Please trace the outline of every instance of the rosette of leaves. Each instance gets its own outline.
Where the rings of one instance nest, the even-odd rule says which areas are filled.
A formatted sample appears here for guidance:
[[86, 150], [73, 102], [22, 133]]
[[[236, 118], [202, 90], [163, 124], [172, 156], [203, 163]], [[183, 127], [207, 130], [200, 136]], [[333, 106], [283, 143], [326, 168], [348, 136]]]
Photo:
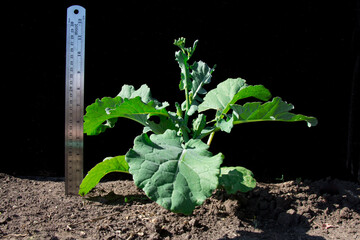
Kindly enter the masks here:
[[[308, 126], [316, 126], [317, 118], [291, 113], [294, 106], [277, 97], [271, 99], [271, 93], [262, 85], [248, 85], [243, 78], [230, 78], [218, 84], [216, 88], [208, 91], [204, 88], [211, 82], [214, 68], [201, 61], [189, 62], [197, 46], [197, 41], [190, 47], [185, 47], [185, 38], [180, 38], [173, 43], [180, 49], [175, 54], [175, 58], [180, 68], [180, 77], [179, 90], [184, 91], [185, 99], [182, 103], [175, 103], [176, 112], [169, 111], [167, 102], [161, 103], [152, 97], [149, 87], [145, 84], [136, 90], [134, 86], [124, 85], [116, 98], [105, 97], [88, 106], [84, 118], [84, 132], [88, 135], [97, 135], [107, 130], [114, 127], [119, 118], [127, 118], [135, 121], [143, 126], [143, 133], [135, 138], [133, 147], [124, 155], [107, 158], [90, 170], [80, 186], [79, 195], [85, 195], [99, 182], [102, 177], [111, 172], [122, 172], [131, 174], [136, 185], [143, 190], [149, 198], [165, 208], [178, 213], [191, 214], [195, 207], [202, 204], [217, 188], [223, 188], [230, 194], [250, 191], [256, 186], [256, 182], [251, 171], [241, 166], [231, 167], [221, 166], [224, 156], [220, 153], [214, 154], [208, 151], [215, 133], [219, 131], [230, 133], [234, 126], [245, 123], [268, 121], [277, 121], [290, 122], [305, 121]], [[237, 101], [251, 97], [259, 101], [238, 105]], [[209, 112], [215, 112], [215, 116], [209, 120]], [[159, 121], [152, 120], [155, 115]]]

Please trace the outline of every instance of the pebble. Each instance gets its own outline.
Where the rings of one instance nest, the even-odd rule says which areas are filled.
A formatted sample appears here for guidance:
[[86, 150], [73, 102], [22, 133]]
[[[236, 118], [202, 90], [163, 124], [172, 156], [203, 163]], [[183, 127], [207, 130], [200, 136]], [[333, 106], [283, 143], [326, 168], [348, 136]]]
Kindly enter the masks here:
[[347, 207], [345, 207], [341, 209], [340, 212], [340, 218], [346, 219], [350, 219], [351, 217], [351, 212], [349, 208]]

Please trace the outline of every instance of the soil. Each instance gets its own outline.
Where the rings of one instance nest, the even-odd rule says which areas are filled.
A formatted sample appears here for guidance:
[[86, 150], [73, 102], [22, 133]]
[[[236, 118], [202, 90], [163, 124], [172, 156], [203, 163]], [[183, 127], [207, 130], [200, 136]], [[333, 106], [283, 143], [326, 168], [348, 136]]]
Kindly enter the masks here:
[[65, 196], [64, 191], [64, 180], [59, 178], [31, 177], [16, 177], [0, 173], [0, 239], [70, 239], [196, 239], [200, 240], [221, 239], [294, 239], [298, 240], [347, 239], [360, 239], [360, 185], [353, 182], [327, 178], [315, 181], [292, 181], [277, 183], [258, 183], [256, 188], [248, 193], [239, 193], [235, 195], [228, 195], [219, 189], [203, 205], [196, 208], [192, 215], [188, 216], [171, 213], [147, 199], [143, 192], [135, 187], [132, 181], [122, 180], [102, 182], [84, 198], [77, 196]]

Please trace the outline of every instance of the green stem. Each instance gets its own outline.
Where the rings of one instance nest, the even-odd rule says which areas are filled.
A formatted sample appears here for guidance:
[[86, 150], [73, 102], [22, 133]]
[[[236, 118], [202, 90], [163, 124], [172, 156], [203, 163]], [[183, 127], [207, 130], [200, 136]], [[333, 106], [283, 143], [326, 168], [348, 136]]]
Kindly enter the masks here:
[[187, 130], [187, 128], [185, 127], [181, 127], [181, 130], [183, 135], [183, 139], [185, 143], [189, 141], [189, 136]]
[[187, 60], [184, 65], [185, 65], [185, 90], [186, 106], [186, 111], [185, 115], [187, 115], [188, 110], [189, 112], [190, 106], [190, 102], [189, 91], [188, 87], [189, 89], [188, 83], [189, 79], [188, 72], [186, 68], [187, 68]]
[[[186, 126], [182, 127], [182, 131], [185, 143], [186, 142], [190, 139], [189, 138], [187, 130], [189, 115], [188, 117], [188, 112], [189, 108], [188, 105], [188, 101], [186, 101], [186, 110], [184, 116], [184, 125]], [[185, 88], [185, 92], [187, 92], [187, 88]]]
[[190, 107], [190, 102], [188, 90], [187, 85], [185, 88], [186, 105], [186, 113], [185, 113], [187, 116], [187, 113]]
[[189, 140], [189, 135], [187, 130], [188, 128], [188, 118], [189, 120], [188, 112], [190, 108], [191, 102], [191, 100], [189, 94], [189, 84], [190, 78], [188, 68], [189, 68], [188, 65], [187, 61], [190, 59], [191, 55], [191, 53], [185, 50], [183, 46], [180, 46], [181, 49], [184, 56], [183, 55], [184, 59], [183, 66], [181, 67], [184, 74], [184, 86], [186, 102], [186, 108], [184, 116], [184, 127], [181, 127], [181, 129], [185, 143], [186, 142]]
[[[185, 80], [184, 78], [185, 84], [185, 90], [186, 106], [186, 110], [184, 116], [184, 121], [186, 128], [188, 124], [188, 117], [189, 119], [188, 112], [189, 111], [191, 102], [189, 94], [189, 88], [188, 84], [189, 78], [187, 66], [188, 65], [187, 60], [185, 60], [184, 64], [185, 70], [184, 68], [185, 75], [184, 73]], [[185, 142], [187, 142], [186, 141], [184, 133], [187, 135], [186, 129], [183, 133], [184, 138]], [[188, 135], [187, 138], [188, 139], [189, 139]]]

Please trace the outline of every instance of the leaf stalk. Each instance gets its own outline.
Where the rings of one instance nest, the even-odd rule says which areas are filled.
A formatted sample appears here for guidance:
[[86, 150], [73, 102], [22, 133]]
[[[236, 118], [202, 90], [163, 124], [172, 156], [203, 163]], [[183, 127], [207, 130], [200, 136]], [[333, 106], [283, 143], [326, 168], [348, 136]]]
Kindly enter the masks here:
[[214, 137], [215, 133], [215, 131], [213, 131], [210, 135], [207, 142], [207, 145], [210, 146]]

